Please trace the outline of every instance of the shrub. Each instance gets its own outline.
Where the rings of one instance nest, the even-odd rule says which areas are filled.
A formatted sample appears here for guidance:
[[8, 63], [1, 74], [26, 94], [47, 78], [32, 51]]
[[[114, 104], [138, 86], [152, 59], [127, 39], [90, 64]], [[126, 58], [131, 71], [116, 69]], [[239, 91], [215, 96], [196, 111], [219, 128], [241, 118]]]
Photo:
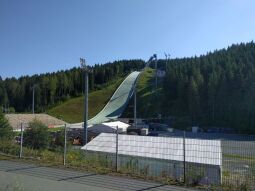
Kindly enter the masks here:
[[4, 116], [2, 112], [0, 112], [0, 139], [11, 139], [13, 137], [13, 133], [12, 128], [9, 124], [7, 119]]
[[50, 133], [48, 132], [48, 128], [41, 122], [37, 120], [35, 120], [29, 124], [29, 128], [27, 128], [24, 132], [24, 146], [26, 146], [35, 149], [44, 149], [49, 147], [50, 141]]
[[205, 169], [200, 167], [196, 167], [190, 166], [191, 167], [187, 167], [186, 172], [187, 170], [186, 178], [187, 184], [192, 185], [198, 185], [201, 181], [202, 179], [205, 175]]

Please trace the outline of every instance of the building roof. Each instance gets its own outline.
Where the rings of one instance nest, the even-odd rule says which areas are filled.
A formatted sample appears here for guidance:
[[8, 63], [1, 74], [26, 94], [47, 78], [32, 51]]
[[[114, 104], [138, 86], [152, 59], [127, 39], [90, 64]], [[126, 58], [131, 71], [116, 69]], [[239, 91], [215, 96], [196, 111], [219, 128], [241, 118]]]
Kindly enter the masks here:
[[[138, 136], [134, 135], [118, 135], [118, 153], [124, 155], [145, 157], [159, 159], [182, 161], [184, 160], [183, 149], [183, 138], [165, 137]], [[204, 164], [217, 165], [221, 165], [222, 158], [221, 145], [221, 141], [217, 140], [186, 139], [185, 140], [185, 161], [190, 162]], [[95, 138], [90, 142], [81, 148], [84, 150], [103, 152], [112, 153], [116, 153], [116, 135], [114, 134], [101, 133], [100, 135]]]
[[116, 133], [116, 130], [118, 126], [118, 133], [122, 133], [127, 131], [127, 128], [131, 125], [118, 121], [114, 121], [116, 122], [108, 122], [100, 124], [93, 125], [88, 128], [89, 131], [96, 133]]

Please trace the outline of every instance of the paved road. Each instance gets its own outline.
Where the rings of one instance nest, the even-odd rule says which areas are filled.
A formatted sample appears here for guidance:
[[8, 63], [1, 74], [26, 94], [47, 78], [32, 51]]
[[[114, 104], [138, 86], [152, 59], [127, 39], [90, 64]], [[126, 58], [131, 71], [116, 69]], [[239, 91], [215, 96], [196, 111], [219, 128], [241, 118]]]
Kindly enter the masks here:
[[[12, 173], [0, 171], [0, 191], [52, 191], [50, 190], [59, 191], [57, 190], [66, 191], [72, 190], [79, 191], [100, 191], [103, 189], [101, 188], [96, 186], [92, 186], [65, 181], [60, 181], [62, 182], [41, 178], [40, 178], [28, 175]], [[104, 188], [103, 190], [108, 191], [112, 191], [112, 189], [108, 189]]]
[[[230, 134], [216, 133], [198, 133], [186, 132], [185, 134], [186, 138], [198, 139], [213, 140], [221, 140], [222, 150], [223, 154], [238, 155], [242, 156], [243, 157], [255, 157], [255, 136], [253, 135]], [[183, 131], [178, 130], [174, 130], [176, 131], [172, 133], [160, 133], [159, 131], [159, 136], [170, 137], [183, 137]]]
[[171, 186], [163, 185], [158, 183], [148, 182], [144, 181], [105, 175], [100, 175], [93, 173], [86, 173], [60, 169], [49, 167], [37, 166], [33, 164], [29, 164], [18, 162], [13, 162], [4, 160], [0, 160], [0, 191], [4, 190], [5, 191], [11, 190], [24, 191], [52, 191], [50, 190], [59, 191], [66, 191], [73, 190], [78, 191], [82, 190], [105, 191], [148, 191], [185, 191], [192, 190], [186, 188]]

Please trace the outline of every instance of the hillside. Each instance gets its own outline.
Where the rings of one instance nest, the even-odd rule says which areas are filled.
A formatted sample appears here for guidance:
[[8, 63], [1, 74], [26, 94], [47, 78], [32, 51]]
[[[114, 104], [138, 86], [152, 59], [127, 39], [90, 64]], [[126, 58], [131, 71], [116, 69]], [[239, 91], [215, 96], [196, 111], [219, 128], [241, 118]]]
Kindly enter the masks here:
[[[166, 77], [158, 81], [158, 86], [157, 95], [155, 91], [154, 71], [148, 70], [141, 76], [138, 87], [137, 117], [156, 117], [160, 114], [163, 118], [171, 116], [175, 118], [174, 126], [181, 129], [188, 128], [195, 125], [207, 129], [213, 127], [221, 127], [234, 129], [235, 132], [244, 133], [255, 133], [255, 101], [254, 97], [255, 93], [255, 43], [250, 43], [233, 45], [225, 49], [215, 51], [199, 57], [172, 59], [166, 63], [166, 60], [158, 60], [158, 67], [166, 71]], [[133, 117], [133, 99], [123, 117]]]
[[[155, 95], [155, 83], [154, 79], [155, 74], [155, 70], [151, 68], [147, 68], [140, 76], [137, 87], [137, 116], [140, 117], [149, 117], [154, 116], [156, 107], [156, 105], [154, 101]], [[126, 118], [127, 117], [133, 117], [133, 110], [134, 102], [133, 98], [132, 98], [125, 111], [122, 116], [122, 117]]]
[[[198, 125], [205, 128], [210, 127], [226, 127], [235, 129], [236, 132], [255, 133], [255, 101], [254, 97], [255, 93], [255, 43], [251, 42], [245, 44], [243, 43], [231, 46], [226, 49], [218, 50], [199, 57], [176, 59], [171, 59], [167, 65], [167, 73], [163, 83], [163, 96], [159, 99], [160, 103], [161, 113], [165, 116], [175, 116], [180, 126], [185, 127], [194, 125]], [[161, 64], [165, 63], [163, 60]]]
[[[84, 96], [82, 96], [75, 98], [71, 98], [71, 99], [57, 106], [50, 109], [47, 113], [58, 118], [60, 118], [67, 122], [72, 123], [82, 122], [83, 120], [84, 106]], [[89, 100], [88, 98], [89, 104], [89, 119], [93, 117], [103, 108], [110, 98], [114, 92], [123, 80], [125, 78], [119, 78], [119, 79], [111, 83], [111, 84], [100, 90], [96, 90], [89, 93]]]
[[[2, 80], [0, 75], [0, 107], [5, 107], [7, 106], [19, 113], [30, 112], [32, 105], [32, 92], [33, 86], [35, 91], [35, 112], [38, 113], [44, 112], [50, 108], [55, 105], [63, 102], [71, 98], [81, 96], [84, 88], [84, 73], [81, 68], [74, 67], [74, 68], [67, 70], [63, 70], [51, 73], [42, 74], [38, 75], [37, 74], [30, 76], [23, 76], [17, 79], [13, 77]], [[116, 80], [130, 73], [131, 71], [138, 70], [144, 67], [145, 62], [141, 60], [120, 60], [112, 62], [103, 64], [96, 64], [92, 66], [88, 66], [89, 70], [92, 71], [89, 75], [89, 85], [90, 91], [98, 90], [111, 82]]]
[[[138, 98], [138, 113], [139, 117], [144, 117], [153, 116], [155, 112], [155, 104], [153, 104], [154, 94], [155, 96], [154, 87], [155, 89], [154, 82], [154, 69], [147, 68], [140, 78], [138, 84], [137, 96]], [[51, 115], [56, 117], [61, 118], [65, 121], [72, 123], [80, 122], [83, 120], [84, 104], [84, 98], [82, 95], [81, 97], [73, 98], [57, 106], [50, 109], [47, 113]], [[114, 92], [122, 82], [123, 78], [122, 78], [100, 90], [97, 90], [89, 93], [89, 119], [95, 116], [107, 103]], [[133, 105], [133, 101], [131, 101], [123, 116], [127, 116], [132, 117], [133, 113], [132, 107]], [[158, 92], [163, 89], [159, 88]], [[158, 83], [161, 84], [163, 83]]]
[[[154, 70], [150, 69], [146, 70], [139, 80], [138, 88], [137, 117], [156, 117], [160, 114], [163, 117], [175, 117], [175, 127], [181, 128], [185, 128], [197, 125], [206, 129], [212, 127], [225, 127], [235, 129], [236, 132], [255, 133], [255, 101], [254, 97], [255, 93], [255, 42], [234, 44], [226, 49], [217, 50], [198, 57], [182, 58], [171, 59], [166, 62], [166, 60], [158, 60], [158, 68], [166, 70], [166, 75], [163, 79], [158, 79], [158, 88], [155, 92]], [[39, 76], [34, 76], [25, 78], [0, 80], [0, 101], [9, 103], [13, 106], [29, 109], [31, 102], [31, 92], [29, 88], [33, 81], [38, 81], [40, 88], [36, 91], [39, 97], [36, 96], [37, 109], [47, 109], [53, 104], [65, 102], [49, 110], [48, 113], [54, 116], [60, 117], [69, 122], [80, 122], [83, 118], [83, 97], [78, 97], [82, 92], [82, 72], [78, 69], [74, 69], [69, 71]], [[95, 65], [93, 68], [95, 72], [90, 81], [91, 92], [89, 96], [89, 116], [90, 118], [99, 112], [104, 106], [120, 83], [119, 77], [129, 74], [133, 70], [140, 70], [144, 65], [144, 61], [138, 60], [131, 61], [119, 61], [104, 65]], [[132, 112], [132, 99], [128, 108], [122, 116], [133, 116]], [[110, 81], [116, 81], [108, 87], [102, 88], [105, 84], [109, 84]], [[63, 101], [71, 97], [77, 97], [69, 99], [68, 101]], [[154, 62], [150, 67], [154, 68]]]

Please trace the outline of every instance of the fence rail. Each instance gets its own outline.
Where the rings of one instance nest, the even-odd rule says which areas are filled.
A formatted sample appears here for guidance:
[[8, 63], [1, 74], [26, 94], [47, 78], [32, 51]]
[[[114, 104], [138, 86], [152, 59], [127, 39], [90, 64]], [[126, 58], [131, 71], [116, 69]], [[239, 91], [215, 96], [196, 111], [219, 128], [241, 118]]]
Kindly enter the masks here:
[[103, 133], [93, 139], [84, 147], [73, 145], [77, 134], [75, 130], [66, 125], [50, 135], [51, 143], [46, 149], [33, 149], [28, 145], [23, 143], [26, 138], [26, 131], [27, 124], [21, 124], [21, 131], [18, 133], [20, 137], [18, 140], [9, 142], [0, 141], [0, 152], [6, 154], [15, 156], [21, 158], [33, 158], [41, 161], [58, 165], [63, 165], [88, 170], [94, 170], [98, 172], [115, 172], [157, 180], [169, 183], [201, 184], [206, 185], [217, 185], [222, 186], [227, 185], [244, 186], [249, 186], [254, 188], [255, 176], [255, 136], [253, 140], [245, 141], [245, 139], [229, 140], [196, 139], [187, 137], [184, 132], [183, 137], [159, 137], [141, 136], [118, 134], [109, 134]]

